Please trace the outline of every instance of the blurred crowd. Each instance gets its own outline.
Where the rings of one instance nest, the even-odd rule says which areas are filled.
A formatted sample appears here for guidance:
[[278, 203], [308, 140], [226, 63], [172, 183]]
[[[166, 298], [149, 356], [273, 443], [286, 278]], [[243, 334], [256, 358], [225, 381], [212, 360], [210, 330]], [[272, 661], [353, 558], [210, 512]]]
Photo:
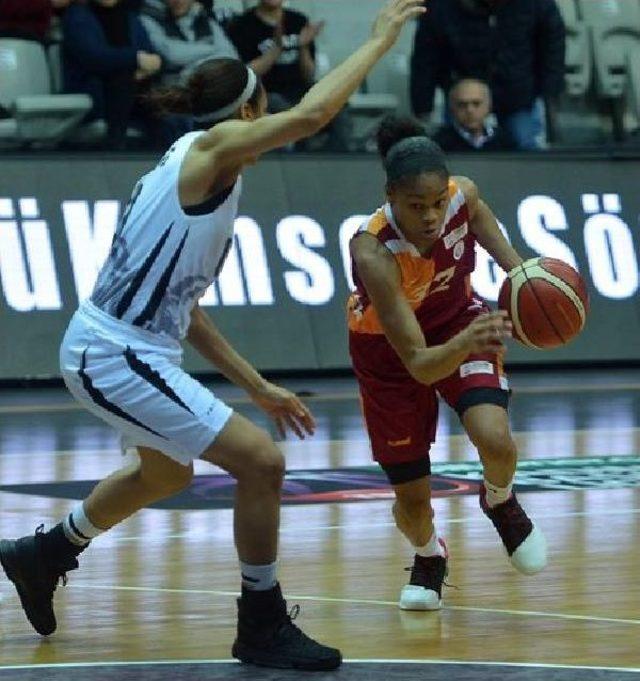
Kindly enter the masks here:
[[[187, 116], [158, 117], [146, 106], [144, 95], [151, 88], [184, 82], [199, 63], [209, 58], [232, 57], [245, 61], [261, 76], [268, 91], [270, 111], [277, 112], [295, 105], [314, 82], [317, 70], [316, 39], [325, 28], [324, 22], [312, 22], [303, 13], [286, 7], [282, 0], [260, 0], [241, 14], [218, 10], [212, 0], [0, 0], [0, 37], [15, 37], [43, 42], [60, 41], [62, 49], [63, 92], [89, 94], [94, 104], [88, 120], [101, 118], [107, 124], [103, 145], [110, 149], [163, 147], [192, 127]], [[414, 115], [425, 122], [433, 136], [446, 151], [482, 151], [535, 150], [545, 147], [554, 134], [554, 113], [565, 82], [565, 26], [555, 0], [429, 0], [429, 12], [418, 20], [411, 59], [410, 95]], [[348, 107], [320, 137], [301, 147], [308, 150], [350, 151], [358, 148], [352, 134], [353, 120]], [[434, 130], [433, 113], [435, 91], [447, 93], [439, 128]]]

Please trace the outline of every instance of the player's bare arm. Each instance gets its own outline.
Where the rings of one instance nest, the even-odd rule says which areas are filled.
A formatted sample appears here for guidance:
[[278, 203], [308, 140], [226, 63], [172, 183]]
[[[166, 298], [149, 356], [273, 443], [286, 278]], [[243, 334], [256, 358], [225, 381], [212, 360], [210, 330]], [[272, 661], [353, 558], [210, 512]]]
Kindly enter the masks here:
[[197, 304], [191, 312], [191, 321], [187, 335], [187, 340], [199, 354], [214, 365], [232, 382], [250, 393], [259, 392], [263, 387], [265, 380], [248, 362], [237, 353], [220, 332], [211, 319]]
[[473, 181], [465, 177], [455, 177], [454, 180], [464, 194], [470, 216], [470, 229], [475, 235], [478, 241], [489, 253], [503, 270], [507, 272], [523, 262], [523, 260], [505, 237], [498, 225], [497, 219], [489, 207], [479, 196], [477, 187]]
[[210, 173], [228, 173], [229, 169], [255, 161], [261, 154], [312, 135], [324, 127], [336, 116], [359, 86], [372, 68], [395, 43], [405, 23], [425, 12], [424, 0], [390, 0], [380, 12], [373, 26], [370, 38], [346, 60], [311, 88], [299, 104], [288, 111], [264, 117], [254, 121], [229, 120], [215, 126], [198, 140], [197, 147], [206, 157], [205, 163], [211, 184], [217, 184]]
[[351, 253], [362, 281], [388, 340], [411, 375], [419, 382], [430, 384], [449, 376], [460, 365], [469, 354], [476, 352], [494, 352], [502, 348], [502, 338], [510, 334], [510, 327], [503, 312], [485, 315], [477, 319], [461, 332], [443, 345], [428, 347], [416, 317], [401, 289], [400, 272], [396, 262], [390, 252], [373, 237], [367, 234], [362, 234], [351, 242]]
[[254, 402], [273, 418], [282, 437], [288, 427], [302, 439], [305, 433], [314, 434], [315, 422], [309, 410], [296, 395], [264, 379], [251, 364], [240, 355], [228, 342], [217, 328], [211, 319], [197, 304], [192, 310], [187, 339], [200, 355], [217, 367], [227, 379], [247, 392]]

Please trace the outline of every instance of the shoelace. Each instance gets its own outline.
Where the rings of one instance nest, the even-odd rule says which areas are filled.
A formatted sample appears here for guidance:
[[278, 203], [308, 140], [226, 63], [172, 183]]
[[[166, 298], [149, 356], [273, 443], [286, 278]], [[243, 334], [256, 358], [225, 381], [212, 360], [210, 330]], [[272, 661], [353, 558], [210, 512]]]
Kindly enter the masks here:
[[287, 638], [304, 639], [308, 638], [300, 628], [294, 623], [300, 612], [300, 606], [296, 604], [291, 607], [288, 613], [286, 613], [280, 623], [278, 630], [285, 634], [286, 631]]
[[[442, 582], [442, 585], [456, 590], [460, 590], [460, 587], [457, 586], [447, 582], [446, 578], [448, 575], [448, 568], [445, 573], [445, 577]], [[414, 568], [411, 565], [410, 567], [406, 567], [405, 566], [404, 571], [408, 572], [412, 572]]]
[[[56, 589], [61, 579], [63, 587], [67, 585], [68, 580], [66, 572], [61, 572], [56, 575], [56, 580], [54, 584], [54, 590]], [[41, 524], [36, 528], [35, 533], [37, 537], [40, 537], [39, 541], [42, 542], [44, 538], [44, 524]]]
[[300, 612], [300, 606], [296, 603], [291, 609], [288, 614], [288, 619], [292, 622], [297, 618]]

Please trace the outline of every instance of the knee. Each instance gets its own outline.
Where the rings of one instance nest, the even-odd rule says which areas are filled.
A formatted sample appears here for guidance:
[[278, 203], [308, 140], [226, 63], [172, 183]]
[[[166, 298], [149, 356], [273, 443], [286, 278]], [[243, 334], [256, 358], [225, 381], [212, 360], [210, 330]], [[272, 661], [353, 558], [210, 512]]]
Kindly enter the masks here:
[[475, 434], [473, 441], [476, 446], [483, 457], [506, 462], [510, 462], [515, 460], [517, 455], [517, 449], [512, 437], [510, 430], [507, 426], [496, 426], [489, 429], [481, 431]]
[[193, 478], [193, 463], [185, 467], [177, 463], [173, 465], [160, 468], [149, 468], [141, 467], [139, 474], [140, 478], [144, 484], [155, 492], [167, 497], [178, 493], [189, 487]]
[[285, 474], [286, 468], [284, 456], [266, 431], [258, 430], [249, 444], [250, 448], [249, 454], [246, 458], [246, 464], [240, 472], [239, 479], [251, 480], [255, 483], [264, 485], [281, 487]]

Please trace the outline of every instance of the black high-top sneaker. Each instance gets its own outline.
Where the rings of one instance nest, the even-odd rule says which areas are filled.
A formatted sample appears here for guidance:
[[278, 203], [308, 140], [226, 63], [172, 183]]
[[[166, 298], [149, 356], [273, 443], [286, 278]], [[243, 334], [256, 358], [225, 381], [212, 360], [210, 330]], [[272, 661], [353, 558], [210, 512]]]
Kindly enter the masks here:
[[18, 592], [22, 606], [29, 621], [38, 633], [44, 636], [52, 634], [55, 630], [57, 625], [52, 602], [54, 592], [60, 579], [66, 584], [66, 572], [78, 568], [78, 560], [73, 556], [66, 556], [53, 559], [46, 550], [45, 543], [44, 525], [40, 525], [32, 535], [13, 540], [0, 540], [0, 562], [9, 580], [13, 582]]
[[508, 554], [511, 564], [520, 572], [531, 576], [539, 572], [547, 565], [547, 556], [546, 541], [542, 532], [535, 526], [517, 500], [514, 492], [507, 501], [493, 508], [489, 507], [486, 501], [486, 490], [483, 484], [480, 490], [480, 505], [482, 510], [491, 521], [496, 529]]
[[442, 604], [442, 586], [448, 573], [448, 552], [443, 539], [438, 540], [444, 551], [445, 556], [435, 556], [425, 557], [415, 554], [413, 567], [406, 570], [411, 570], [410, 582], [402, 588], [399, 603], [399, 607], [404, 610], [418, 610], [423, 611], [440, 609]]
[[311, 671], [324, 671], [336, 669], [342, 662], [341, 651], [323, 645], [310, 638], [293, 623], [300, 609], [296, 604], [289, 614], [278, 583], [274, 588], [268, 591], [252, 591], [242, 588], [242, 597], [237, 600], [238, 608], [238, 633], [232, 649], [232, 655], [241, 661], [267, 667], [287, 669], [288, 668]]

